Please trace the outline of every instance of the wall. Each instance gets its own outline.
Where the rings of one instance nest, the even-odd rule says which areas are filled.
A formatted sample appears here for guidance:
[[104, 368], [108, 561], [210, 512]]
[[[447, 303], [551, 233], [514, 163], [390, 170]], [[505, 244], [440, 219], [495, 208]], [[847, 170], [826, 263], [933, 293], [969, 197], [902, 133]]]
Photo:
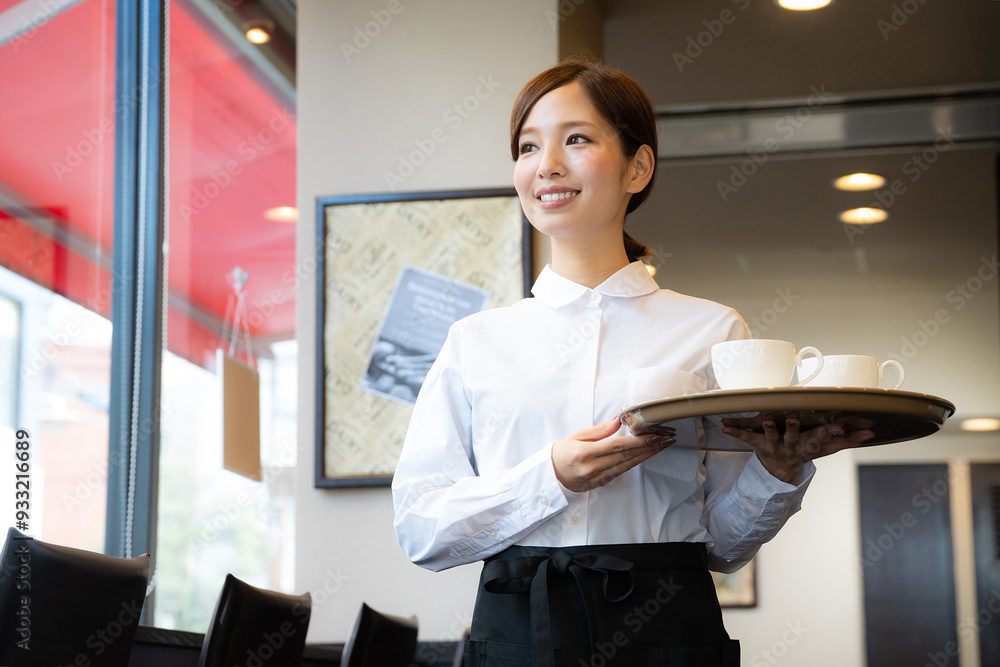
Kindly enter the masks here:
[[602, 10], [598, 3], [584, 0], [559, 0], [557, 16], [559, 21], [558, 34], [558, 44], [559, 60], [576, 57], [587, 60], [594, 59], [603, 60], [604, 20]]
[[[295, 483], [297, 522], [296, 590], [313, 593], [315, 609], [308, 641], [344, 641], [362, 600], [387, 613], [419, 616], [421, 639], [457, 639], [470, 621], [479, 568], [473, 565], [435, 575], [410, 564], [397, 545], [393, 531], [391, 496], [388, 488], [320, 491], [313, 488], [314, 379], [319, 365], [315, 355], [315, 277], [310, 273], [315, 243], [315, 201], [317, 196], [391, 191], [386, 173], [407, 174], [399, 166], [440, 127], [446, 137], [396, 189], [417, 191], [511, 186], [511, 166], [506, 133], [514, 97], [526, 80], [557, 61], [559, 16], [555, 1], [509, 0], [498, 2], [379, 0], [360, 2], [301, 0], [298, 5], [298, 206], [302, 214], [298, 229], [299, 290], [297, 320], [300, 359], [299, 460]], [[443, 115], [478, 89], [484, 99], [457, 124]]]

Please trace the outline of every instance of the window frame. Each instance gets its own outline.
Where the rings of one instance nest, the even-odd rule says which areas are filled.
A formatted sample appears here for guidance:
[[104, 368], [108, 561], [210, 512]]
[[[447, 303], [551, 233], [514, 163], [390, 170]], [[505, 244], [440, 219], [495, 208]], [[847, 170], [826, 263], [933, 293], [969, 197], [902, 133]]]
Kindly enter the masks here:
[[[109, 419], [109, 454], [105, 552], [120, 557], [130, 557], [150, 553], [155, 574], [158, 482], [160, 375], [162, 344], [164, 202], [166, 86], [168, 82], [166, 57], [168, 0], [119, 0], [116, 6], [116, 50], [114, 220], [114, 258], [112, 278], [112, 358]], [[142, 623], [152, 624], [152, 598], [144, 606]]]

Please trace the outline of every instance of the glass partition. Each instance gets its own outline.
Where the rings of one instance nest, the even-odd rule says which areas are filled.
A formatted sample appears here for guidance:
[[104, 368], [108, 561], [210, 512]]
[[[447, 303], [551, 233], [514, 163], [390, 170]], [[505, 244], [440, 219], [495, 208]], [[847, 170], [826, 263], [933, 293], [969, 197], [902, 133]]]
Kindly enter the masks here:
[[2, 3], [4, 33], [0, 33], [0, 193], [0, 345], [0, 440], [5, 450], [0, 459], [0, 495], [14, 498], [13, 433], [22, 428], [29, 433], [30, 490], [28, 519], [17, 525], [12, 511], [7, 521], [40, 539], [96, 551], [104, 551], [108, 464], [108, 416], [110, 387], [111, 301], [115, 282], [112, 273], [115, 109], [115, 3], [110, 0], [90, 0], [74, 3]]

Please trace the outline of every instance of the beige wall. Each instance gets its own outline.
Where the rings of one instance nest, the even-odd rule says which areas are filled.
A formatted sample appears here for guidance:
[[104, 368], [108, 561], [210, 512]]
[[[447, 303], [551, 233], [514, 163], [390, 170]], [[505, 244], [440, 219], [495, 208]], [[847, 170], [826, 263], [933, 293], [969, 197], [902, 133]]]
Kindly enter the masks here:
[[[299, 286], [297, 327], [300, 353], [299, 418], [300, 463], [296, 475], [297, 542], [296, 590], [313, 592], [315, 609], [308, 641], [344, 641], [361, 601], [388, 613], [419, 616], [422, 639], [456, 639], [470, 621], [479, 567], [469, 566], [437, 575], [410, 564], [397, 545], [393, 534], [391, 497], [388, 488], [320, 491], [313, 488], [315, 345], [315, 290], [311, 271], [315, 240], [315, 197], [342, 194], [497, 187], [511, 186], [511, 165], [506, 134], [513, 97], [529, 78], [557, 61], [559, 20], [555, 1], [507, 0], [500, 2], [377, 0], [362, 2], [300, 0], [298, 7], [298, 120], [299, 124], [298, 205], [303, 214], [298, 228]], [[434, 135], [438, 138], [435, 148], [402, 184], [388, 182], [386, 172], [399, 174], [399, 164]], [[483, 98], [466, 117], [448, 113], [452, 106], [477, 93]]]

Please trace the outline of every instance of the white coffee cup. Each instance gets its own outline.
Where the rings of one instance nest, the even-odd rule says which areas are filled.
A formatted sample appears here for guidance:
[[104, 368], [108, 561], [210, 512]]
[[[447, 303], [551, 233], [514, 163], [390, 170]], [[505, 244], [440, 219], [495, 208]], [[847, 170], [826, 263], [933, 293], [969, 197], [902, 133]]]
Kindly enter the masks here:
[[880, 380], [885, 380], [884, 371], [888, 366], [896, 369], [898, 378], [892, 390], [898, 389], [903, 382], [905, 373], [901, 364], [895, 360], [888, 360], [881, 363], [875, 357], [863, 355], [826, 355], [822, 368], [818, 373], [812, 373], [815, 369], [815, 364], [812, 359], [806, 359], [798, 369], [798, 376], [810, 378], [803, 381], [806, 387], [836, 387], [877, 388]]
[[801, 386], [818, 374], [823, 367], [823, 354], [812, 346], [803, 347], [797, 353], [792, 342], [766, 339], [760, 340], [748, 339], [728, 341], [715, 344], [711, 351], [712, 367], [719, 386], [726, 390], [772, 387], [787, 387], [793, 379], [796, 367], [800, 366], [805, 355], [814, 355], [818, 369], [793, 386]]

